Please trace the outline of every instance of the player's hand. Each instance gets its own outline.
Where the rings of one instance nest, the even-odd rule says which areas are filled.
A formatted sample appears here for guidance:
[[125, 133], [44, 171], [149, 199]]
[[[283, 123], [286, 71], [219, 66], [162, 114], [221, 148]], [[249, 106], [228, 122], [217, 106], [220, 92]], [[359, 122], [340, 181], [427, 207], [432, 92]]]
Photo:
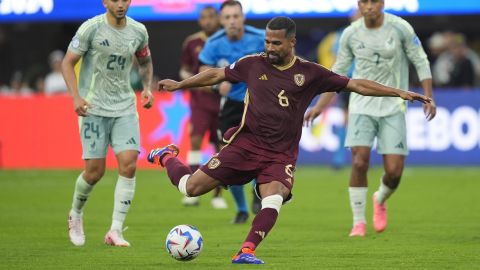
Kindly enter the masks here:
[[320, 115], [322, 111], [321, 109], [314, 107], [313, 108], [307, 111], [304, 117], [304, 126], [307, 127], [312, 126], [313, 124], [314, 119]]
[[399, 94], [402, 99], [407, 100], [412, 102], [416, 100], [421, 102], [425, 104], [429, 103], [433, 100], [431, 98], [424, 96], [424, 95], [409, 91], [399, 91]]
[[146, 89], [141, 92], [141, 94], [142, 106], [147, 109], [151, 108], [154, 102], [154, 97], [150, 90]]
[[229, 82], [223, 81], [225, 82], [221, 82], [219, 86], [219, 94], [222, 96], [227, 96], [229, 93], [232, 87], [232, 84]]
[[174, 80], [169, 79], [165, 79], [158, 82], [158, 87], [159, 91], [165, 90], [168, 91], [174, 91], [178, 89], [179, 89], [179, 82], [178, 82]]
[[433, 99], [428, 103], [423, 104], [423, 109], [427, 120], [429, 121], [433, 119], [435, 117], [436, 113], [436, 105]]
[[74, 97], [73, 100], [74, 108], [77, 115], [82, 116], [82, 117], [87, 116], [87, 111], [90, 107], [91, 109], [91, 105], [82, 98], [80, 97]]

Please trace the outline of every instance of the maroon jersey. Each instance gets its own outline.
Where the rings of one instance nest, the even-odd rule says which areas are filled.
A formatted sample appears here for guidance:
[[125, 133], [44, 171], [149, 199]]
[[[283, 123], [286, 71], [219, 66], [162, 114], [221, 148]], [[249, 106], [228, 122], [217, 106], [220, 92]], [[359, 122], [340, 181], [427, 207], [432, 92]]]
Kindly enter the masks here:
[[[202, 49], [208, 37], [207, 38], [206, 34], [202, 31], [191, 35], [186, 38], [183, 44], [181, 59], [181, 65], [187, 69], [190, 73], [195, 74], [199, 73], [200, 64], [198, 56]], [[191, 96], [190, 104], [192, 108], [198, 108], [219, 111], [220, 97], [218, 94], [206, 91], [200, 90], [195, 90], [191, 91], [190, 90]]]
[[255, 153], [271, 158], [272, 153], [281, 159], [296, 159], [298, 152], [298, 145], [301, 135], [304, 113], [315, 96], [324, 92], [337, 92], [345, 88], [349, 81], [349, 78], [336, 74], [320, 65], [295, 57], [292, 62], [282, 67], [274, 66], [267, 61], [265, 54], [245, 57], [225, 68], [226, 79], [232, 82], [245, 82], [248, 87], [247, 94], [245, 98], [245, 110], [241, 125], [227, 141]]

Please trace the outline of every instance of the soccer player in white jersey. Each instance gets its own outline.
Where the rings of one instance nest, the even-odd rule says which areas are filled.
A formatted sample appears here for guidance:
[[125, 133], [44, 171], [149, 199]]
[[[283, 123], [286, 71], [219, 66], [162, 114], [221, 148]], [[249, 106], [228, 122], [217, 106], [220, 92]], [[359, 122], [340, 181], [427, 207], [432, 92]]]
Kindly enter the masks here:
[[[349, 194], [353, 217], [353, 227], [349, 236], [366, 236], [366, 223], [365, 212], [367, 197], [367, 174], [369, 166], [371, 149], [375, 138], [377, 139], [377, 152], [383, 156], [384, 173], [380, 180], [380, 185], [378, 189], [373, 195], [373, 225], [376, 232], [383, 232], [387, 225], [387, 214], [386, 201], [399, 185], [404, 167], [405, 158], [408, 153], [406, 138], [406, 122], [405, 118], [407, 106], [406, 102], [396, 97], [368, 97], [352, 93], [350, 97], [349, 110], [349, 120], [345, 146], [351, 148], [352, 156], [352, 170], [350, 180]], [[370, 79], [389, 86], [407, 90], [408, 86], [408, 60], [414, 65], [426, 96], [432, 97], [432, 82], [429, 62], [420, 42], [411, 25], [401, 18], [384, 12], [384, 0], [358, 0], [358, 7], [363, 17], [350, 25], [342, 34], [337, 60], [332, 69], [334, 72], [345, 75], [355, 60], [355, 67], [352, 78], [357, 79]], [[306, 123], [312, 122], [328, 104], [334, 93], [324, 93], [313, 108], [305, 116]], [[423, 105], [427, 121], [433, 119], [436, 113], [436, 107], [433, 101]]]
[[[134, 58], [138, 60], [143, 89], [141, 95], [143, 107], [148, 109], [154, 104], [151, 89], [153, 69], [148, 42], [148, 34], [144, 25], [126, 16], [131, 0], [102, 0], [107, 12], [90, 19], [82, 24], [71, 41], [66, 55], [62, 63], [62, 72], [73, 99], [74, 110], [79, 115], [79, 126], [85, 164], [84, 171], [78, 176], [75, 187], [72, 206], [68, 219], [70, 241], [76, 246], [82, 246], [85, 242], [83, 227], [83, 208], [94, 186], [104, 175], [107, 150], [109, 145], [113, 148], [118, 164], [118, 178], [114, 195], [114, 207], [111, 227], [105, 237], [105, 243], [109, 245], [127, 247], [131, 245], [123, 237], [122, 230], [124, 221], [134, 197], [136, 164], [139, 151], [140, 137], [138, 115], [136, 109], [136, 96], [130, 85], [129, 76]], [[80, 74], [78, 79], [74, 71], [74, 65], [82, 58]]]

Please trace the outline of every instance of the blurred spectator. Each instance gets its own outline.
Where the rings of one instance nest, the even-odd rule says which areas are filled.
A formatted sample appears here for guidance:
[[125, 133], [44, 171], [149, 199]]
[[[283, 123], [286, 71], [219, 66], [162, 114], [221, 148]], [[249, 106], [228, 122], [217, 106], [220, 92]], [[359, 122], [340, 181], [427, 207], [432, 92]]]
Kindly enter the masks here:
[[23, 96], [32, 94], [33, 90], [28, 86], [28, 82], [24, 81], [24, 77], [21, 71], [15, 71], [12, 76], [9, 87], [5, 87], [5, 86], [0, 89], [1, 90], [1, 94], [6, 95], [19, 95]]
[[[44, 84], [44, 91], [46, 95], [51, 95], [61, 93], [67, 93], [67, 87], [62, 75], [61, 70], [61, 63], [64, 56], [64, 52], [60, 50], [56, 50], [51, 52], [48, 59], [51, 70], [51, 72], [47, 74]], [[37, 80], [35, 83], [37, 88], [39, 87]], [[36, 90], [41, 90], [40, 88]]]
[[440, 87], [456, 87], [471, 88], [475, 86], [480, 76], [480, 59], [478, 55], [466, 45], [465, 38], [462, 34], [451, 32], [446, 32], [442, 34], [447, 49], [439, 55], [437, 60], [433, 66], [433, 78], [435, 86]]
[[430, 62], [432, 66], [433, 68], [433, 66], [440, 55], [447, 50], [447, 42], [446, 38], [444, 34], [440, 32], [435, 32], [428, 40], [427, 46], [428, 44], [429, 58]]

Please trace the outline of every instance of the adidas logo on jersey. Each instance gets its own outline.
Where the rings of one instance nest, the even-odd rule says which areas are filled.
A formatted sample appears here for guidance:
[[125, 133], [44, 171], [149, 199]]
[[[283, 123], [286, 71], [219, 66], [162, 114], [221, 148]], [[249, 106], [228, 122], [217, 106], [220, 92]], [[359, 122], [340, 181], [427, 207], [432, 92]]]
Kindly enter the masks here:
[[108, 39], [103, 40], [105, 41], [99, 43], [100, 45], [105, 46], [109, 46], [109, 42]]
[[264, 80], [264, 81], [268, 80], [268, 78], [266, 74], [264, 74], [258, 78], [260, 79], [258, 80]]
[[394, 147], [397, 148], [403, 149], [404, 147], [403, 143], [401, 142]]
[[127, 144], [136, 144], [136, 141], [133, 137], [129, 139], [126, 143]]

